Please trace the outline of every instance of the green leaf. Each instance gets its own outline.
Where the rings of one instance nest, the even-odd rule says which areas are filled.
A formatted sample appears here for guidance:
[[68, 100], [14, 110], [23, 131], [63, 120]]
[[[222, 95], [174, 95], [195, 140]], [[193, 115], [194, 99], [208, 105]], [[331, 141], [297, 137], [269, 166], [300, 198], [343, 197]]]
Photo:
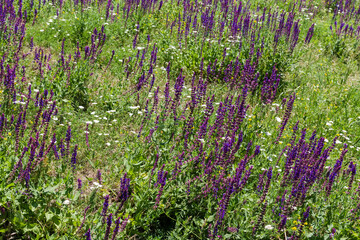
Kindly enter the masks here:
[[54, 215], [52, 212], [46, 212], [45, 215], [47, 221], [51, 220]]
[[95, 168], [94, 164], [89, 158], [88, 161], [93, 168]]
[[5, 188], [9, 188], [15, 185], [14, 183], [10, 183], [10, 184], [5, 187]]
[[58, 187], [58, 185], [54, 186], [50, 186], [44, 189], [44, 192], [55, 193], [55, 191]]
[[225, 239], [229, 239], [233, 236], [230, 234], [225, 234], [224, 237]]
[[208, 217], [207, 221], [210, 222], [212, 222], [214, 219], [214, 215], [210, 215], [212, 216]]

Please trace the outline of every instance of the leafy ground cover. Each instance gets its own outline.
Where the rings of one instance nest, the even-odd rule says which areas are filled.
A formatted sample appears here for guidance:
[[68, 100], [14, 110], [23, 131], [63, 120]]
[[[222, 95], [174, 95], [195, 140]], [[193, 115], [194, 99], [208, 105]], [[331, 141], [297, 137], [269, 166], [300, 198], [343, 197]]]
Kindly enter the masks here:
[[0, 92], [0, 238], [5, 239], [301, 239], [360, 239], [360, 180], [357, 171], [360, 154], [360, 2], [352, 0], [268, 1], [258, 0], [249, 2], [218, 0], [146, 1], [86, 0], [62, 1], [1, 1]]

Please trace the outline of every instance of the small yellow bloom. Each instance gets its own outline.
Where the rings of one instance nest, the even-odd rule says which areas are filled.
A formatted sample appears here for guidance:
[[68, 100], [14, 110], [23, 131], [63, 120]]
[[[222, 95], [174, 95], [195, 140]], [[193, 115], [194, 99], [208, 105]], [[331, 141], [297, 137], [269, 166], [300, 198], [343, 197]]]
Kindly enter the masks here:
[[304, 225], [308, 225], [307, 221], [306, 223], [305, 221]]
[[297, 221], [293, 221], [293, 224], [297, 225], [299, 223]]
[[11, 133], [9, 131], [8, 135], [11, 136]]
[[5, 142], [7, 139], [8, 138], [4, 138]]
[[298, 229], [295, 227], [290, 228], [295, 231]]

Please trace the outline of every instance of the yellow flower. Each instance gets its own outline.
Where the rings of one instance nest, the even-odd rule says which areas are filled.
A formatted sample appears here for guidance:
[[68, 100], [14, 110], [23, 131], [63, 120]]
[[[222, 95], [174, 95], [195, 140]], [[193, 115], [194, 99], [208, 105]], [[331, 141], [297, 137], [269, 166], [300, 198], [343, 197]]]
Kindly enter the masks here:
[[297, 225], [299, 223], [297, 221], [293, 221], [293, 224]]
[[295, 227], [290, 228], [295, 231], [298, 229]]
[[8, 135], [11, 136], [11, 133], [9, 131]]
[[4, 138], [5, 142], [7, 139], [8, 138]]
[[308, 225], [307, 221], [306, 223], [305, 221], [304, 225]]

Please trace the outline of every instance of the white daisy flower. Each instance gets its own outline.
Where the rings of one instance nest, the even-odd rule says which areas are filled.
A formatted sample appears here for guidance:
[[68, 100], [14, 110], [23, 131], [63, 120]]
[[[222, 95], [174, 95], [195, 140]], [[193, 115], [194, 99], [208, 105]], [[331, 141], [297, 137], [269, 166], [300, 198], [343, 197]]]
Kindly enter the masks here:
[[270, 230], [272, 230], [274, 227], [270, 225], [266, 225], [265, 228], [265, 229]]

